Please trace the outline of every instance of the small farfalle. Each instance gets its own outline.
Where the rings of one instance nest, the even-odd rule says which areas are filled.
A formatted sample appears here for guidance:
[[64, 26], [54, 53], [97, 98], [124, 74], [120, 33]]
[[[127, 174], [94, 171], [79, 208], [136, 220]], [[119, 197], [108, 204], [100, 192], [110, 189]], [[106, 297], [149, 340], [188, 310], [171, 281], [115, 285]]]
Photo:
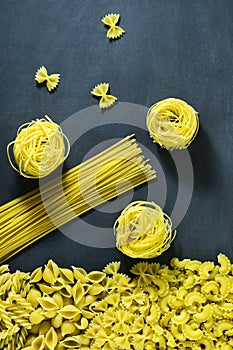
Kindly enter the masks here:
[[112, 262], [108, 264], [107, 264], [103, 270], [104, 273], [105, 271], [105, 273], [110, 275], [114, 275], [118, 273], [121, 265], [121, 262], [119, 261], [114, 261], [116, 262]]
[[115, 14], [111, 13], [113, 14], [109, 14], [102, 18], [102, 22], [106, 25], [110, 27], [107, 33], [106, 37], [110, 39], [116, 39], [122, 36], [125, 32], [121, 27], [116, 25], [118, 22], [120, 18], [120, 16], [119, 14]]
[[92, 95], [99, 97], [101, 97], [99, 104], [100, 108], [107, 108], [114, 104], [115, 103], [117, 99], [115, 96], [107, 94], [107, 93], [109, 89], [109, 84], [107, 83], [101, 83], [97, 85], [96, 85], [91, 92]]
[[35, 80], [39, 83], [47, 82], [46, 83], [46, 85], [49, 91], [51, 91], [57, 87], [59, 83], [60, 79], [60, 74], [54, 74], [48, 75], [47, 69], [43, 66], [37, 70], [35, 77]]

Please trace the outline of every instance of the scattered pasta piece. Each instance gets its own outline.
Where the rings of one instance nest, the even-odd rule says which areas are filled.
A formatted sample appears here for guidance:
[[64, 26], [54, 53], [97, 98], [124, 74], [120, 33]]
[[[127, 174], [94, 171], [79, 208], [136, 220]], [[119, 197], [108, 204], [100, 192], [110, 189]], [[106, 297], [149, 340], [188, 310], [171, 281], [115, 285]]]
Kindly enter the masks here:
[[[119, 272], [120, 262], [109, 263], [102, 271], [92, 271], [88, 273], [80, 267], [62, 268], [51, 260], [44, 267], [40, 267], [30, 274], [17, 271], [11, 274], [7, 265], [0, 266], [0, 310], [1, 314], [0, 331], [0, 348], [4, 350], [15, 349], [23, 350], [74, 349], [135, 350], [186, 349], [205, 350], [220, 349], [233, 350], [233, 330], [232, 283], [233, 275], [232, 268], [224, 268], [232, 263], [222, 252], [218, 257], [218, 264], [187, 259], [180, 261], [176, 258], [172, 259], [172, 265], [168, 266], [157, 263], [139, 262], [131, 268], [131, 272], [135, 277], [131, 278]], [[185, 287], [183, 282], [191, 276], [193, 283]], [[210, 270], [220, 270], [216, 275], [209, 275]], [[212, 295], [218, 296], [218, 300], [213, 301]], [[146, 280], [146, 285], [141, 282]], [[195, 266], [195, 270], [189, 268]], [[46, 291], [45, 287], [50, 289]]]
[[108, 95], [107, 93], [109, 89], [109, 84], [107, 83], [101, 83], [97, 85], [96, 85], [91, 92], [92, 95], [99, 97], [101, 97], [99, 104], [100, 108], [106, 108], [110, 107], [113, 103], [115, 103], [117, 99], [116, 97], [112, 95]]
[[120, 16], [119, 14], [115, 14], [111, 13], [113, 14], [109, 14], [102, 18], [102, 22], [106, 25], [110, 27], [107, 33], [106, 37], [110, 39], [116, 39], [122, 36], [125, 32], [121, 27], [116, 25], [118, 22], [120, 18]]
[[48, 75], [47, 70], [44, 66], [43, 66], [39, 68], [37, 72], [36, 71], [35, 80], [39, 83], [47, 82], [46, 83], [46, 85], [49, 91], [51, 91], [57, 87], [59, 83], [60, 78], [60, 74], [54, 74]]
[[187, 148], [197, 135], [198, 130], [199, 126], [199, 122], [198, 115], [194, 108], [187, 104], [186, 102], [179, 99], [169, 98], [158, 102], [153, 106], [149, 109], [147, 116], [147, 127], [149, 131], [151, 138], [162, 147], [170, 150], [175, 149], [182, 149]]
[[171, 243], [175, 237], [176, 233], [172, 231], [172, 224], [170, 218], [162, 210], [158, 205], [153, 202], [137, 201], [136, 202], [130, 203], [122, 212], [120, 216], [116, 221], [114, 225], [114, 233], [116, 237], [116, 244], [118, 249], [128, 256], [135, 258], [153, 258], [160, 255], [170, 247]]
[[[16, 139], [8, 144], [7, 149], [7, 153], [9, 161], [12, 167], [23, 176], [29, 178], [41, 178], [46, 176], [56, 169], [60, 165], [65, 161], [69, 154], [70, 148], [70, 144], [68, 138], [63, 133], [59, 125], [55, 123], [46, 115], [45, 118], [33, 120], [34, 121], [24, 124], [18, 129]], [[13, 163], [10, 156], [10, 148], [13, 144], [13, 149], [14, 157], [17, 167]]]

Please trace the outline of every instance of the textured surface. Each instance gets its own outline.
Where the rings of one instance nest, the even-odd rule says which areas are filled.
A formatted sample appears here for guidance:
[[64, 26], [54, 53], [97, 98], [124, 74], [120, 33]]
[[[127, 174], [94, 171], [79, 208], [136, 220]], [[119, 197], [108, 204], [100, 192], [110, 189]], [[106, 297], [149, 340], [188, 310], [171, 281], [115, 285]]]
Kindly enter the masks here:
[[[189, 149], [194, 169], [194, 191], [190, 207], [178, 230], [178, 234], [171, 248], [156, 260], [167, 263], [172, 256], [196, 258], [202, 260], [213, 260], [220, 251], [233, 258], [232, 180], [233, 170], [232, 160], [233, 104], [232, 92], [233, 80], [232, 51], [233, 24], [230, 14], [233, 10], [233, 1], [200, 1], [166, 0], [162, 1], [136, 0], [107, 2], [103, 0], [69, 1], [63, 0], [38, 2], [34, 0], [2, 0], [0, 4], [1, 33], [0, 37], [1, 51], [0, 66], [1, 85], [0, 89], [1, 111], [0, 163], [1, 167], [0, 183], [1, 203], [6, 202], [36, 186], [36, 181], [22, 178], [10, 168], [6, 156], [6, 144], [14, 138], [17, 128], [23, 123], [47, 114], [59, 124], [75, 112], [98, 103], [89, 92], [99, 82], [109, 82], [113, 94], [117, 96], [119, 102], [130, 102], [149, 107], [158, 100], [169, 97], [176, 97], [186, 100], [199, 112], [201, 126], [198, 136]], [[12, 269], [30, 270], [52, 258], [61, 266], [82, 265], [88, 269], [101, 268], [109, 261], [121, 259], [125, 270], [135, 262], [124, 256], [114, 248], [108, 249], [91, 248], [71, 241], [58, 230], [9, 260]], [[169, 214], [176, 196], [177, 178], [174, 165], [169, 154], [153, 145], [164, 171], [169, 191], [165, 208]], [[71, 152], [67, 167], [74, 166], [91, 148], [112, 132], [103, 128], [77, 142], [77, 148]], [[102, 16], [112, 12], [121, 13], [120, 25], [127, 32], [121, 39], [111, 42], [105, 37], [106, 29], [101, 21]], [[61, 73], [61, 81], [56, 91], [50, 94], [44, 86], [37, 86], [34, 77], [36, 71], [43, 64], [50, 73]], [[84, 218], [104, 226], [107, 219], [96, 213], [91, 213]], [[118, 129], [114, 126], [112, 130], [119, 137], [136, 130]], [[136, 137], [145, 139], [145, 143], [149, 143], [149, 137], [135, 133]]]

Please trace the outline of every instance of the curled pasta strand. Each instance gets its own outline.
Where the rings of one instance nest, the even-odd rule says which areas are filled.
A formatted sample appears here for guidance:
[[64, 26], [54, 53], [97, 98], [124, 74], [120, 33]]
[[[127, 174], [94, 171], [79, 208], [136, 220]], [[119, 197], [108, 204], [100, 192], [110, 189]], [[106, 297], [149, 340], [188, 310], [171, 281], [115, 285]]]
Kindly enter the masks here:
[[[37, 119], [23, 125], [18, 129], [16, 139], [7, 145], [7, 154], [9, 162], [13, 169], [26, 178], [39, 178], [47, 176], [49, 174], [65, 161], [69, 154], [70, 150], [70, 144], [68, 139], [58, 124], [54, 123], [47, 115], [45, 118]], [[16, 167], [11, 158], [10, 151], [11, 146], [13, 146], [13, 150]]]

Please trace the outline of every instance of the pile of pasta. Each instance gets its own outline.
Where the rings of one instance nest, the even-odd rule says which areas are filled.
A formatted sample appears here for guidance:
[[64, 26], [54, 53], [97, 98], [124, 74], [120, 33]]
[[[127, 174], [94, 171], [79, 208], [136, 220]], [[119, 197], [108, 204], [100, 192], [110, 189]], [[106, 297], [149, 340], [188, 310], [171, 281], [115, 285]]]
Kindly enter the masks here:
[[52, 259], [43, 267], [38, 268], [30, 274], [17, 271], [11, 275], [7, 265], [0, 266], [0, 310], [1, 314], [0, 331], [0, 349], [22, 349], [27, 350], [58, 349], [103, 349], [107, 350], [122, 349], [148, 350], [157, 349], [221, 349], [228, 350], [233, 348], [233, 266], [227, 256], [221, 253], [218, 256], [218, 264], [209, 261], [203, 262], [196, 260], [173, 258], [169, 266], [157, 263], [139, 262], [130, 269], [134, 277], [120, 273], [120, 262], [111, 262], [101, 271], [86, 272], [82, 267], [60, 268]]

